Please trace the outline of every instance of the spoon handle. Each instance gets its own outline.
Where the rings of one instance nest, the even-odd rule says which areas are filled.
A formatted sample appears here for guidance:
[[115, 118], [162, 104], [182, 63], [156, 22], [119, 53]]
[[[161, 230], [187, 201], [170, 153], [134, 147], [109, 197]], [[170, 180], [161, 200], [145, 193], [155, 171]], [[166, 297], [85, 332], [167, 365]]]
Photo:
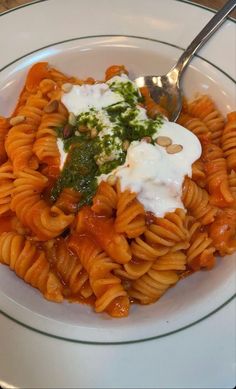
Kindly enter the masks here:
[[172, 70], [174, 70], [178, 75], [179, 80], [182, 74], [186, 67], [189, 62], [196, 51], [203, 46], [213, 33], [219, 28], [226, 18], [229, 13], [235, 8], [236, 4], [236, 0], [229, 0], [214, 16], [201, 31], [190, 44], [184, 52], [179, 59], [177, 63]]

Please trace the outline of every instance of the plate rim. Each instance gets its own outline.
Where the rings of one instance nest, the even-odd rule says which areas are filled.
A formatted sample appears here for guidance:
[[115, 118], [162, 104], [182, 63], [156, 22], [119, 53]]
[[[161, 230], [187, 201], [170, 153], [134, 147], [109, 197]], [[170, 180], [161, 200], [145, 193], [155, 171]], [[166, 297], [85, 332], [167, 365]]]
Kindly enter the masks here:
[[[49, 44], [36, 49], [24, 54], [5, 65], [0, 69], [0, 73], [12, 65], [23, 59], [28, 57], [38, 52], [57, 45], [64, 44], [69, 42], [73, 42], [78, 40], [89, 39], [103, 38], [110, 37], [110, 38], [115, 37], [119, 38], [120, 37], [138, 39], [154, 42], [172, 47], [181, 51], [186, 49], [178, 45], [165, 41], [149, 37], [145, 37], [136, 35], [122, 34], [99, 34], [97, 35], [89, 35], [70, 38], [63, 40], [55, 42]], [[193, 58], [197, 58], [207, 63], [212, 66], [221, 73], [225, 76], [232, 82], [236, 84], [236, 80], [225, 71], [220, 68], [220, 67], [204, 57], [196, 53], [193, 56]], [[39, 1], [51, 1], [49, 0], [36, 0]], [[182, 2], [186, 0], [174, 0]], [[236, 25], [236, 20], [235, 23]]]
[[26, 324], [21, 321], [16, 319], [10, 315], [0, 309], [0, 314], [1, 314], [15, 323], [36, 333], [43, 335], [47, 337], [72, 343], [84, 344], [93, 345], [101, 345], [105, 346], [118, 345], [134, 344], [146, 342], [161, 339], [179, 333], [192, 327], [206, 320], [211, 317], [215, 314], [220, 311], [236, 298], [236, 293], [218, 307], [206, 315], [199, 319], [195, 320], [195, 321], [175, 330], [167, 332], [163, 334], [146, 338], [132, 340], [126, 341], [116, 341], [112, 342], [106, 341], [90, 341], [75, 339], [70, 338], [52, 334], [48, 332], [45, 332], [36, 328]]
[[[236, 293], [218, 307], [201, 318], [182, 327], [172, 331], [167, 332], [163, 334], [146, 338], [127, 341], [103, 342], [89, 341], [67, 338], [42, 331], [16, 319], [0, 309], [0, 313], [14, 322], [35, 332], [54, 338], [76, 343], [100, 345], [112, 345], [129, 344], [149, 341], [162, 338], [182, 331], [195, 325], [213, 315], [235, 299]], [[186, 50], [183, 47], [164, 41], [148, 37], [144, 37], [135, 35], [119, 34], [103, 34], [99, 35], [81, 36], [51, 43], [23, 55], [5, 65], [0, 69], [0, 73], [15, 63], [37, 52], [53, 46], [69, 42], [88, 38], [115, 37], [123, 37], [141, 39], [155, 42], [167, 45], [182, 51]], [[24, 4], [6, 11], [0, 14], [0, 17], [16, 11], [22, 8], [32, 6], [36, 4], [48, 2], [50, 0], [34, 0], [33, 2]], [[195, 54], [196, 57], [211, 65], [227, 77], [232, 82], [236, 85], [236, 80], [216, 65], [202, 56]], [[216, 13], [216, 11], [210, 8], [193, 2], [188, 0], [174, 0], [175, 2], [187, 4], [191, 6], [200, 8], [206, 11]], [[236, 24], [236, 19], [229, 17], [226, 19]]]
[[[20, 320], [17, 319], [4, 311], [0, 308], [0, 313], [11, 320], [20, 325], [28, 329], [47, 336], [52, 338], [59, 339], [67, 341], [74, 343], [91, 344], [96, 345], [113, 345], [130, 344], [144, 342], [153, 340], [163, 338], [182, 331], [191, 327], [205, 320], [219, 311], [232, 301], [233, 301], [236, 296], [236, 293], [235, 293], [223, 303], [219, 306], [208, 313], [202, 317], [181, 327], [171, 331], [169, 331], [159, 335], [138, 339], [121, 341], [118, 340], [113, 342], [107, 341], [90, 341], [71, 338], [53, 334], [49, 332], [46, 332], [35, 327], [29, 325]], [[184, 51], [184, 48], [175, 44], [153, 38], [138, 36], [134, 35], [118, 34], [99, 34], [101, 35], [81, 36], [67, 39], [49, 44], [25, 54], [14, 60], [9, 63], [0, 69], [0, 73], [12, 65], [38, 52], [50, 47], [71, 42], [78, 41], [76, 40], [92, 39], [108, 37], [123, 37], [144, 40], [166, 45], [182, 51]], [[196, 54], [195, 57], [196, 57], [212, 66], [225, 76], [232, 82], [236, 85], [236, 80], [233, 78], [223, 70], [213, 63], [205, 58]], [[50, 1], [48, 0], [37, 0], [36, 3], [41, 2]], [[176, 0], [181, 2], [185, 2], [185, 0]], [[30, 5], [35, 3], [29, 3]]]
[[[12, 12], [16, 11], [19, 9], [43, 2], [49, 1], [51, 0], [33, 0], [32, 2], [20, 5], [12, 8], [1, 13], [0, 12], [0, 17]], [[174, 1], [191, 5], [208, 11], [215, 13], [218, 11], [210, 7], [193, 2], [195, 1], [187, 0], [174, 0]], [[228, 16], [227, 19], [235, 23], [236, 23], [236, 18], [234, 18], [230, 16]]]

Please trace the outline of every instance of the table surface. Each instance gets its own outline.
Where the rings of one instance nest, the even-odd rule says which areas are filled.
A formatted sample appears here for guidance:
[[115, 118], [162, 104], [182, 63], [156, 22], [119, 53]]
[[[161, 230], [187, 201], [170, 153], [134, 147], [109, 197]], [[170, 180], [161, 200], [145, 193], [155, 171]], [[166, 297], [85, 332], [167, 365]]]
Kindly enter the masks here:
[[[76, 384], [73, 381], [73, 372], [79, 372], [76, 376], [81, 387], [101, 387], [109, 387], [111, 382], [119, 382], [119, 387], [133, 387], [134, 379], [131, 373], [128, 377], [121, 372], [132, 368], [132, 360], [136, 360], [137, 365], [140, 369], [140, 376], [134, 380], [139, 383], [139, 387], [145, 387], [147, 377], [142, 369], [144, 360], [148, 360], [150, 365], [149, 372], [158, 371], [159, 378], [163, 383], [166, 379], [166, 369], [161, 367], [168, 365], [174, 377], [182, 373], [182, 382], [188, 387], [188, 373], [191, 374], [193, 367], [191, 363], [192, 357], [183, 361], [183, 368], [180, 372], [176, 371], [175, 358], [168, 358], [175, 350], [176, 358], [180, 357], [177, 350], [181, 349], [183, 355], [194, 355], [197, 376], [202, 388], [206, 385], [203, 372], [206, 371], [205, 360], [205, 345], [211, 352], [207, 367], [208, 371], [214, 371], [214, 382], [218, 383], [218, 387], [233, 387], [233, 375], [234, 367], [227, 362], [235, 359], [234, 352], [235, 330], [232, 322], [227, 330], [227, 337], [223, 336], [225, 332], [221, 331], [225, 324], [225, 317], [235, 317], [235, 306], [233, 301], [221, 311], [216, 313], [208, 319], [211, 332], [204, 331], [205, 321], [179, 334], [175, 334], [174, 343], [178, 346], [174, 351], [170, 342], [166, 342], [166, 337], [153, 343], [152, 353], [150, 356], [150, 342], [142, 342], [142, 350], [140, 354], [140, 344], [129, 345], [129, 360], [124, 353], [124, 349], [118, 346], [114, 353], [110, 347], [100, 348], [90, 345], [90, 346], [62, 341], [56, 341], [51, 338], [47, 338], [47, 344], [46, 353], [43, 335], [27, 329], [27, 344], [24, 343], [26, 329], [3, 316], [1, 318], [1, 334], [5, 334], [1, 337], [0, 358], [0, 386], [11, 387], [1, 381], [4, 371], [4, 377], [11, 377], [14, 368], [14, 381], [25, 382], [24, 371], [28, 371], [27, 381], [33, 384], [40, 383], [42, 387], [71, 387]], [[32, 2], [28, 0], [0, 0], [0, 13], [21, 5]], [[225, 4], [227, 0], [195, 0], [194, 2], [217, 10]], [[109, 367], [115, 359], [119, 362], [120, 369], [116, 371], [107, 369], [105, 378], [99, 371], [100, 361], [106, 361]], [[97, 361], [97, 366], [92, 374], [90, 362], [95, 357]], [[4, 349], [12, 358], [12, 364], [8, 363], [9, 359], [5, 358]], [[192, 342], [198, 337], [200, 332], [202, 336], [200, 342]], [[21, 349], [26, 351], [29, 358], [22, 356]], [[63, 383], [61, 379], [62, 375], [58, 373], [58, 369], [63, 369]], [[66, 369], [64, 367], [65, 357], [69, 362]], [[48, 361], [50, 361], [50, 375], [47, 375], [48, 371]], [[230, 15], [236, 18], [236, 10]], [[158, 355], [164, 356], [158, 360]], [[42, 354], [47, 357], [41, 359]], [[217, 358], [220, 352], [221, 358]], [[148, 376], [150, 383], [152, 378]], [[111, 376], [111, 372], [116, 375]], [[11, 342], [8, 341], [11, 336]]]
[[[15, 7], [28, 3], [32, 2], [33, 1], [25, 0], [0, 0], [0, 12], [3, 12]], [[227, 1], [228, 0], [194, 0], [195, 3], [212, 8], [213, 9], [217, 10], [223, 6]], [[236, 10], [234, 10], [231, 14], [230, 16], [236, 18]]]

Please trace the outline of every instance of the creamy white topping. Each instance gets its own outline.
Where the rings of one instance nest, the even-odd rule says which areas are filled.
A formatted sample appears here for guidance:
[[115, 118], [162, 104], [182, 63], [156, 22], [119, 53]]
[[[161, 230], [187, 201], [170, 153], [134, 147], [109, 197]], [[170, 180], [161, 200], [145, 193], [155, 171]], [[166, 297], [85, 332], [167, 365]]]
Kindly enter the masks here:
[[[131, 81], [128, 76], [124, 73], [120, 74], [122, 75], [118, 75], [111, 78], [107, 81], [108, 86], [109, 85], [115, 82], [119, 82], [120, 84], [120, 82], [124, 83], [131, 82]], [[135, 86], [137, 85], [133, 83]], [[137, 87], [136, 88], [137, 90]]]
[[83, 112], [85, 112], [92, 108], [99, 109], [115, 104], [124, 100], [120, 94], [112, 92], [110, 89], [108, 84], [104, 83], [98, 83], [100, 84], [89, 85], [85, 84], [80, 86], [75, 84], [69, 92], [62, 95], [62, 101], [70, 113], [71, 111], [74, 115], [78, 115]]
[[[192, 173], [192, 163], [200, 157], [201, 153], [201, 145], [197, 137], [191, 132], [179, 125], [174, 123], [165, 121], [163, 125], [158, 132], [158, 136], [167, 136], [171, 138], [173, 143], [182, 145], [183, 148], [181, 152], [174, 154], [168, 154], [165, 148], [156, 144], [154, 145], [144, 142], [132, 142], [128, 150], [124, 165], [117, 168], [111, 173], [120, 179], [122, 192], [127, 189], [133, 192], [137, 193], [137, 198], [143, 205], [146, 211], [151, 211], [157, 216], [162, 217], [168, 212], [175, 211], [176, 208], [180, 208], [185, 209], [181, 200], [183, 180], [186, 175], [191, 177]], [[108, 178], [103, 175], [102, 179]]]
[[[183, 183], [185, 176], [192, 176], [192, 164], [201, 156], [201, 146], [197, 137], [191, 132], [177, 124], [164, 120], [157, 128], [156, 133], [151, 136], [154, 140], [159, 136], [170, 137], [172, 144], [181, 145], [183, 150], [174, 154], [168, 153], [165, 147], [140, 141], [132, 141], [127, 151], [125, 163], [107, 174], [101, 174], [98, 178], [98, 183], [106, 179], [112, 174], [119, 178], [122, 191], [128, 189], [137, 194], [137, 198], [143, 205], [146, 211], [152, 211], [156, 216], [163, 217], [167, 212], [171, 212], [178, 208], [184, 209], [181, 199]], [[103, 108], [122, 102], [127, 105], [126, 99], [133, 95], [137, 113], [135, 117], [131, 119], [129, 125], [140, 127], [149, 122], [145, 109], [138, 104], [137, 95], [137, 86], [124, 74], [114, 77], [105, 83], [91, 85], [73, 86], [70, 92], [63, 94], [62, 101], [69, 111], [77, 115], [88, 112], [91, 108], [95, 109], [91, 115], [95, 115], [100, 127], [98, 135], [102, 143], [107, 136], [113, 143], [113, 148], [108, 154], [105, 148], [96, 159], [96, 163], [100, 166], [109, 161], [117, 160], [122, 152], [122, 140], [114, 134], [117, 123], [110, 120], [110, 116]], [[67, 156], [63, 148], [63, 142], [58, 138], [58, 145], [61, 156], [61, 170]], [[134, 108], [128, 105], [127, 109], [120, 115], [129, 116]]]

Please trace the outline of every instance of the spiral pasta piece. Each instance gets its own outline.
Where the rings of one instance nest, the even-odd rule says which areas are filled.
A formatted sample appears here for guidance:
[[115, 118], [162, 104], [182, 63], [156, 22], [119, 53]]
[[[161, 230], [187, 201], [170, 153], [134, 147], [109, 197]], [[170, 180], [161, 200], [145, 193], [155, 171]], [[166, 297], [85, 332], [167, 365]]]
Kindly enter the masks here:
[[193, 217], [189, 216], [187, 221], [188, 227], [190, 234], [190, 246], [186, 252], [188, 268], [194, 271], [201, 270], [199, 269], [204, 268], [211, 269], [215, 264], [215, 256], [214, 254], [216, 250], [214, 246], [213, 241], [209, 236], [208, 232], [201, 232], [201, 224]]
[[10, 125], [7, 119], [1, 116], [0, 117], [0, 165], [5, 162], [6, 162], [7, 158], [7, 154], [5, 148], [5, 138], [9, 129]]
[[220, 143], [223, 130], [224, 126], [224, 120], [220, 112], [216, 109], [215, 105], [209, 96], [203, 95], [198, 98], [190, 103], [189, 102], [188, 108], [188, 112], [190, 115], [200, 119], [204, 122], [211, 132], [212, 139], [212, 143], [219, 145]]
[[232, 254], [236, 249], [236, 209], [226, 208], [220, 212], [219, 212], [213, 223], [209, 226], [209, 235], [212, 240], [214, 246], [221, 256], [227, 255], [228, 254]]
[[37, 169], [38, 165], [38, 160], [33, 151], [33, 146], [37, 129], [41, 121], [44, 106], [47, 104], [47, 100], [41, 98], [41, 96], [33, 95], [34, 96], [29, 96], [24, 106], [20, 106], [16, 111], [17, 117], [22, 119], [21, 122], [11, 127], [6, 138], [5, 146], [7, 153], [13, 164], [14, 173], [29, 167], [33, 169]]
[[135, 193], [131, 193], [131, 192], [127, 190], [123, 192], [118, 196], [117, 210], [115, 222], [115, 228], [116, 232], [120, 233], [124, 233], [128, 238], [134, 238], [139, 236], [144, 233], [146, 229], [145, 216], [145, 211], [143, 206], [137, 199]]
[[102, 181], [99, 186], [97, 192], [94, 197], [93, 200], [93, 204], [91, 208], [96, 214], [105, 216], [109, 217], [113, 216], [113, 213], [115, 209], [116, 211], [118, 198], [115, 188], [111, 185], [104, 181]]
[[221, 141], [222, 149], [224, 153], [224, 155], [227, 161], [227, 164], [228, 170], [234, 169], [236, 172], [236, 111], [232, 112], [227, 115], [227, 122], [224, 128], [224, 129]]
[[178, 208], [175, 212], [167, 213], [164, 218], [156, 218], [155, 222], [149, 226], [149, 228], [145, 231], [144, 235], [148, 244], [157, 247], [163, 247], [172, 248], [180, 242], [186, 241], [188, 238], [188, 232], [184, 226], [185, 212]]
[[184, 127], [185, 127], [187, 122], [194, 119], [194, 117], [189, 114], [188, 113], [188, 104], [186, 104], [184, 108], [183, 106], [182, 109], [178, 118], [176, 122]]
[[50, 100], [48, 101], [59, 100], [61, 97], [61, 89], [54, 80], [53, 80], [49, 78], [44, 78], [39, 84], [39, 91], [43, 94], [41, 95], [45, 97]]
[[41, 163], [46, 163], [46, 164], [59, 167], [60, 163], [60, 155], [59, 150], [57, 144], [57, 134], [55, 130], [57, 128], [63, 127], [67, 120], [68, 116], [67, 109], [63, 108], [62, 104], [59, 104], [58, 112], [49, 113], [45, 113], [42, 118], [41, 123], [39, 127], [36, 135], [36, 139], [33, 146], [33, 151], [36, 155]]
[[129, 296], [137, 300], [142, 304], [149, 304], [154, 302], [160, 298], [169, 288], [178, 282], [179, 278], [177, 271], [184, 271], [186, 268], [186, 256], [183, 252], [179, 251], [180, 252], [170, 253], [162, 256], [156, 260], [146, 274], [131, 283], [131, 287], [128, 291]]
[[78, 204], [81, 197], [80, 193], [75, 190], [72, 188], [64, 188], [60, 194], [55, 204], [56, 207], [60, 209], [66, 214], [74, 214], [77, 212], [78, 208]]
[[74, 235], [70, 240], [69, 246], [78, 256], [89, 277], [90, 284], [96, 297], [95, 308], [96, 312], [101, 312], [105, 311], [114, 317], [123, 317], [128, 315], [129, 305], [129, 299], [125, 290], [121, 283], [121, 280], [112, 273], [119, 265], [113, 262], [107, 254], [87, 236]]
[[182, 200], [184, 204], [188, 211], [190, 211], [193, 216], [197, 219], [204, 225], [212, 223], [214, 219], [218, 209], [209, 203], [209, 196], [206, 190], [205, 190], [200, 187], [193, 181], [189, 178], [185, 178], [183, 186], [182, 196]]
[[128, 263], [131, 259], [131, 253], [129, 245], [127, 240], [123, 235], [116, 232], [114, 228], [114, 220], [110, 218], [102, 217], [97, 216], [89, 207], [85, 206], [79, 211], [76, 222], [76, 232], [80, 233], [87, 233], [91, 235], [95, 241], [111, 258], [119, 263]]
[[216, 206], [221, 207], [225, 207], [233, 203], [233, 197], [229, 187], [226, 161], [224, 158], [223, 153], [220, 147], [216, 145], [212, 144], [206, 144], [203, 148], [203, 157], [205, 161], [205, 168], [207, 180], [207, 184], [208, 190], [210, 194], [210, 203]]
[[107, 81], [113, 77], [115, 76], [119, 76], [125, 73], [126, 74], [128, 74], [128, 72], [124, 65], [112, 65], [106, 69], [105, 76], [105, 80]]
[[21, 278], [27, 283], [41, 291], [45, 298], [53, 301], [60, 302], [63, 300], [62, 291], [63, 287], [56, 275], [50, 270], [50, 266], [47, 260], [44, 252], [40, 250], [28, 240], [26, 240], [23, 236], [13, 232], [5, 232], [0, 235], [0, 262], [7, 265]]
[[236, 173], [233, 169], [228, 176], [228, 178], [230, 190], [234, 199], [234, 201], [231, 206], [232, 207], [235, 209], [236, 207]]
[[202, 135], [203, 136], [205, 137], [206, 135], [210, 140], [211, 136], [211, 132], [205, 123], [201, 120], [197, 118], [191, 118], [191, 117], [186, 115], [185, 118], [183, 115], [182, 118], [180, 121], [182, 126], [183, 126], [192, 132], [201, 140]]
[[12, 165], [9, 160], [2, 165], [0, 167], [0, 216], [4, 215], [10, 211], [11, 197], [12, 191], [14, 187], [13, 180], [14, 182], [14, 177], [13, 172]]
[[34, 142], [35, 136], [35, 131], [32, 125], [26, 124], [19, 124], [14, 126], [10, 129], [6, 138], [5, 146], [7, 153], [11, 160], [13, 164], [14, 173], [21, 171], [28, 167], [30, 167], [35, 170], [38, 166], [37, 160], [33, 153], [32, 147]]
[[[88, 273], [86, 271], [83, 267], [78, 257], [70, 250], [69, 250], [67, 242], [62, 238], [58, 238], [51, 248], [48, 248], [48, 258], [50, 258], [50, 262], [65, 284], [69, 289], [64, 291], [64, 295], [68, 298], [78, 295], [83, 298], [86, 299], [92, 296], [93, 294], [89, 281]], [[45, 245], [48, 246], [48, 244]]]
[[[81, 194], [72, 188], [63, 188], [68, 177], [60, 175], [60, 154], [57, 144], [58, 132], [63, 129], [63, 137], [72, 135], [71, 142], [83, 130], [82, 126], [77, 129], [79, 121], [71, 115], [61, 101], [62, 95], [70, 91], [73, 85], [94, 84], [95, 80], [91, 78], [84, 80], [67, 75], [49, 66], [47, 62], [41, 62], [32, 66], [27, 75], [25, 84], [11, 118], [0, 117], [0, 262], [10, 267], [18, 276], [37, 289], [49, 300], [60, 302], [65, 298], [71, 302], [78, 301], [94, 305], [96, 312], [105, 312], [114, 317], [127, 317], [131, 301], [146, 304], [153, 303], [182, 278], [201, 269], [211, 269], [215, 264], [216, 255], [224, 256], [236, 252], [236, 112], [228, 113], [226, 123], [210, 97], [204, 95], [191, 102], [184, 100], [182, 111], [177, 122], [193, 133], [200, 140], [203, 151], [201, 157], [192, 164], [192, 177], [185, 177], [182, 189], [182, 201], [185, 209], [177, 209], [160, 217], [146, 211], [133, 192], [121, 190], [121, 183], [111, 171], [106, 181], [100, 182], [91, 205], [81, 205], [81, 200], [90, 202], [91, 198], [81, 198]], [[110, 116], [115, 135], [120, 136], [124, 153], [133, 135], [121, 130], [126, 121], [126, 115], [123, 111], [129, 104], [124, 92], [124, 104], [119, 105], [118, 122], [114, 116], [118, 111], [106, 110], [106, 115]], [[148, 87], [140, 88], [142, 104], [135, 91], [134, 98], [146, 111], [149, 118], [156, 119], [159, 114], [167, 115], [165, 98], [158, 104], [152, 99]], [[106, 70], [105, 80], [128, 73], [123, 65], [113, 65]], [[95, 148], [91, 147], [91, 156], [99, 147], [94, 138], [100, 137], [99, 130], [82, 135], [83, 140], [95, 141]], [[89, 172], [88, 181], [84, 181], [85, 193], [90, 183], [90, 172], [86, 165], [84, 170], [82, 157], [78, 164], [81, 176]], [[53, 196], [59, 187], [61, 191], [52, 206]], [[151, 120], [144, 132], [153, 132]], [[95, 168], [91, 173], [92, 180], [97, 178]], [[74, 169], [73, 165], [71, 172], [75, 181]], [[103, 119], [101, 115], [101, 128], [103, 128]], [[134, 119], [142, 120], [139, 115]]]
[[41, 197], [41, 193], [47, 184], [48, 179], [38, 172], [30, 169], [25, 169], [25, 171], [17, 173], [17, 177], [14, 182], [14, 187], [12, 195], [11, 209], [15, 212], [17, 216], [24, 226], [29, 227], [39, 240], [45, 240], [50, 239], [57, 236], [61, 233], [72, 223], [74, 216], [72, 215], [67, 215], [56, 206], [50, 207]]
[[199, 159], [192, 164], [192, 180], [198, 184], [201, 188], [204, 188], [206, 185], [206, 175], [205, 171], [204, 162], [200, 159]]

